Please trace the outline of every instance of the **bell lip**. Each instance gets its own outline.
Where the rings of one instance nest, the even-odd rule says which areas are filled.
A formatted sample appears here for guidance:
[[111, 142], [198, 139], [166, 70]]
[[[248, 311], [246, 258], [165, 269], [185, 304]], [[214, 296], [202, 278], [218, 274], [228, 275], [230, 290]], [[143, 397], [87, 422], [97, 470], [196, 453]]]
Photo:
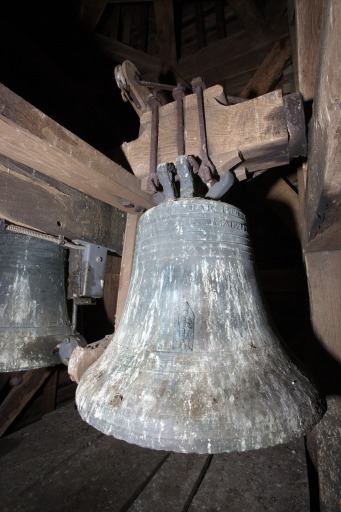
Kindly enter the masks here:
[[78, 412], [83, 420], [99, 431], [106, 435], [127, 443], [154, 450], [165, 451], [170, 451], [180, 453], [213, 454], [252, 451], [259, 449], [264, 449], [288, 443], [298, 438], [303, 437], [309, 433], [321, 420], [326, 410], [321, 402], [321, 409], [316, 411], [315, 417], [300, 430], [296, 432], [283, 432], [272, 439], [270, 439], [269, 433], [256, 436], [261, 440], [255, 443], [250, 442], [251, 436], [228, 437], [219, 439], [202, 438], [193, 443], [192, 439], [182, 440], [175, 438], [163, 438], [159, 439], [157, 435], [141, 435], [141, 431], [129, 429], [129, 436], [123, 434], [126, 430], [121, 429], [105, 420], [97, 418], [93, 415], [86, 414], [78, 405], [76, 400], [76, 405]]

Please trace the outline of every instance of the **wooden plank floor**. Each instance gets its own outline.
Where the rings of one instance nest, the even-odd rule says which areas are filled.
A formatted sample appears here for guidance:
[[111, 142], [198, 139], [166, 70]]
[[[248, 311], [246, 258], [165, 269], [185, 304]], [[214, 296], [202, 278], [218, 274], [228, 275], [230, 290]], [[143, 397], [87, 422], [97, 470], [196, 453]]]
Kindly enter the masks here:
[[82, 421], [73, 402], [43, 417], [41, 421], [20, 430], [0, 440], [0, 491], [2, 512], [69, 512], [95, 512], [99, 511], [122, 512], [126, 511], [143, 512], [261, 512], [265, 511], [296, 512], [306, 512], [310, 510], [308, 481], [303, 439], [288, 444], [250, 452], [213, 455], [177, 454], [140, 448], [104, 435]]

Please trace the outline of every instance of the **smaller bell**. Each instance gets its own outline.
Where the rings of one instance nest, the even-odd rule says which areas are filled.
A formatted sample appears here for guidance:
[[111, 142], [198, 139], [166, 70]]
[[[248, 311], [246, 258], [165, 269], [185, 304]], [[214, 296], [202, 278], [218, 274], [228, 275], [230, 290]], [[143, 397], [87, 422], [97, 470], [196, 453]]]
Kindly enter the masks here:
[[65, 249], [51, 242], [27, 235], [5, 232], [0, 234], [0, 372], [10, 372], [45, 367], [62, 363], [59, 354], [58, 345], [64, 341], [72, 338], [73, 334], [67, 311], [65, 287]]

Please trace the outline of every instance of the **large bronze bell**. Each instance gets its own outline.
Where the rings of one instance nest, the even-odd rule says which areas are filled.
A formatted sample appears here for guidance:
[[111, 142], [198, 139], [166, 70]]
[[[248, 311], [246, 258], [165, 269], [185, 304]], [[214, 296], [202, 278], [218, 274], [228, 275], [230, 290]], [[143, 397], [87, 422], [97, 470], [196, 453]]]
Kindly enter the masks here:
[[65, 249], [56, 244], [27, 235], [5, 232], [0, 234], [0, 371], [5, 372], [38, 368], [62, 363], [58, 351], [58, 345], [68, 336], [73, 335], [67, 312], [65, 288], [64, 282], [65, 278]]
[[168, 200], [146, 212], [139, 223], [130, 288], [121, 322], [106, 351], [82, 376], [76, 394], [76, 401], [81, 417], [102, 432], [145, 447], [181, 452], [212, 453], [248, 450], [283, 443], [308, 431], [318, 422], [324, 411], [324, 403], [315, 388], [290, 359], [271, 323], [257, 283], [252, 252], [244, 214], [236, 207], [215, 201], [190, 197], [177, 200]]

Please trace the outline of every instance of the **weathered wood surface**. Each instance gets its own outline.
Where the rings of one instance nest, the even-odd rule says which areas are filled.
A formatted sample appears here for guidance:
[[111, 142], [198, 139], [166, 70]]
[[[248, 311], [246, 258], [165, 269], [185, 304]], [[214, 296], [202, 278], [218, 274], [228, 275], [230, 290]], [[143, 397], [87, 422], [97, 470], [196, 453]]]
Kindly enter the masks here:
[[271, 173], [264, 173], [252, 179], [250, 186], [259, 199], [266, 200], [268, 206], [273, 210], [292, 233], [299, 239], [301, 238], [301, 229], [298, 194], [282, 177], [270, 172]]
[[0, 124], [0, 153], [9, 158], [32, 168], [82, 192], [118, 208], [124, 211], [129, 211], [123, 204], [125, 200], [139, 207], [150, 208], [152, 204], [149, 196], [141, 190], [139, 180], [117, 164], [90, 146], [5, 87], [0, 84], [0, 103], [1, 107]]
[[103, 35], [99, 34], [93, 34], [94, 42], [107, 57], [112, 59], [115, 63], [124, 61], [125, 60], [130, 60], [135, 64], [139, 71], [145, 78], [157, 80], [162, 68], [162, 63], [160, 58], [135, 49], [125, 44]]
[[117, 302], [115, 322], [115, 327], [117, 328], [122, 315], [129, 288], [131, 276], [135, 247], [137, 228], [140, 215], [129, 215], [128, 213], [124, 240], [121, 264], [119, 284]]
[[31, 370], [23, 372], [22, 382], [16, 386], [12, 388], [0, 406], [0, 437], [5, 433], [8, 428], [24, 408], [32, 397], [51, 373], [51, 368], [42, 368], [40, 369]]
[[33, 512], [40, 510], [51, 512], [73, 511], [110, 512], [138, 511], [143, 512], [216, 511], [243, 512], [262, 512], [273, 510], [280, 512], [306, 512], [310, 511], [307, 474], [302, 440], [263, 450], [210, 456], [189, 454], [177, 454], [140, 448], [102, 434], [81, 420], [72, 403], [47, 415], [39, 422], [0, 440], [1, 462], [3, 469], [1, 483], [2, 512]]
[[315, 94], [315, 89], [318, 55], [320, 40], [320, 35], [323, 0], [288, 0], [288, 7], [289, 25], [293, 50], [292, 54], [294, 67], [296, 88], [302, 95], [305, 102], [313, 99]]
[[[275, 41], [288, 35], [289, 31], [288, 25], [282, 20], [278, 20], [275, 25], [268, 28], [265, 34], [258, 35], [252, 42], [252, 49], [250, 52], [250, 34], [246, 30], [244, 34], [238, 32], [212, 43], [193, 54], [185, 56], [179, 60], [175, 70], [181, 77], [189, 82], [196, 76], [202, 76], [207, 86], [211, 86], [220, 82], [225, 81], [227, 85], [227, 89], [230, 94], [235, 94], [231, 90], [231, 78], [237, 75], [239, 76], [246, 72], [257, 69]], [[241, 86], [237, 94], [242, 90]]]
[[270, 51], [250, 80], [240, 93], [240, 97], [247, 98], [259, 96], [265, 94], [270, 91], [273, 86], [278, 82], [283, 72], [285, 66], [288, 62], [291, 56], [291, 46], [289, 37], [275, 42]]
[[340, 92], [341, 74], [341, 68], [339, 64], [341, 52], [341, 3], [328, 0], [323, 11], [323, 26], [321, 32], [321, 42], [319, 55], [318, 76], [314, 105], [314, 113], [310, 124], [307, 181], [305, 202], [304, 225], [305, 246], [306, 250], [341, 249], [341, 146], [340, 142], [341, 124]]
[[154, 13], [157, 30], [157, 37], [160, 44], [160, 48], [162, 65], [165, 71], [176, 65], [177, 59], [176, 43], [174, 25], [174, 15], [173, 0], [153, 0]]
[[[204, 97], [208, 152], [219, 173], [229, 170], [230, 159], [241, 152], [244, 160], [240, 166], [241, 170], [246, 167], [250, 171], [269, 168], [284, 164], [289, 161], [288, 150], [288, 134], [285, 120], [282, 93], [278, 90], [246, 102], [231, 106], [227, 106], [221, 103], [223, 95], [222, 88], [218, 85], [204, 90]], [[146, 189], [146, 182], [149, 172], [149, 153], [151, 129], [151, 112], [146, 112], [141, 118], [140, 137], [134, 141], [122, 144], [122, 149], [134, 172], [142, 181], [142, 188]], [[177, 130], [175, 101], [159, 108], [159, 135], [158, 162], [175, 162], [177, 155], [177, 146], [176, 142]], [[194, 156], [200, 155], [200, 139], [198, 125], [197, 98], [195, 94], [190, 94], [184, 98], [185, 138], [185, 152]]]
[[104, 246], [120, 254], [122, 253], [126, 217], [125, 213], [107, 204], [97, 200], [61, 183], [0, 155], [0, 217], [12, 223], [38, 230], [57, 236], [61, 235], [69, 239], [78, 239]]
[[88, 32], [93, 32], [95, 29], [102, 16], [107, 4], [107, 0], [95, 0], [97, 1], [89, 0], [80, 0], [77, 5], [77, 18], [82, 28]]

